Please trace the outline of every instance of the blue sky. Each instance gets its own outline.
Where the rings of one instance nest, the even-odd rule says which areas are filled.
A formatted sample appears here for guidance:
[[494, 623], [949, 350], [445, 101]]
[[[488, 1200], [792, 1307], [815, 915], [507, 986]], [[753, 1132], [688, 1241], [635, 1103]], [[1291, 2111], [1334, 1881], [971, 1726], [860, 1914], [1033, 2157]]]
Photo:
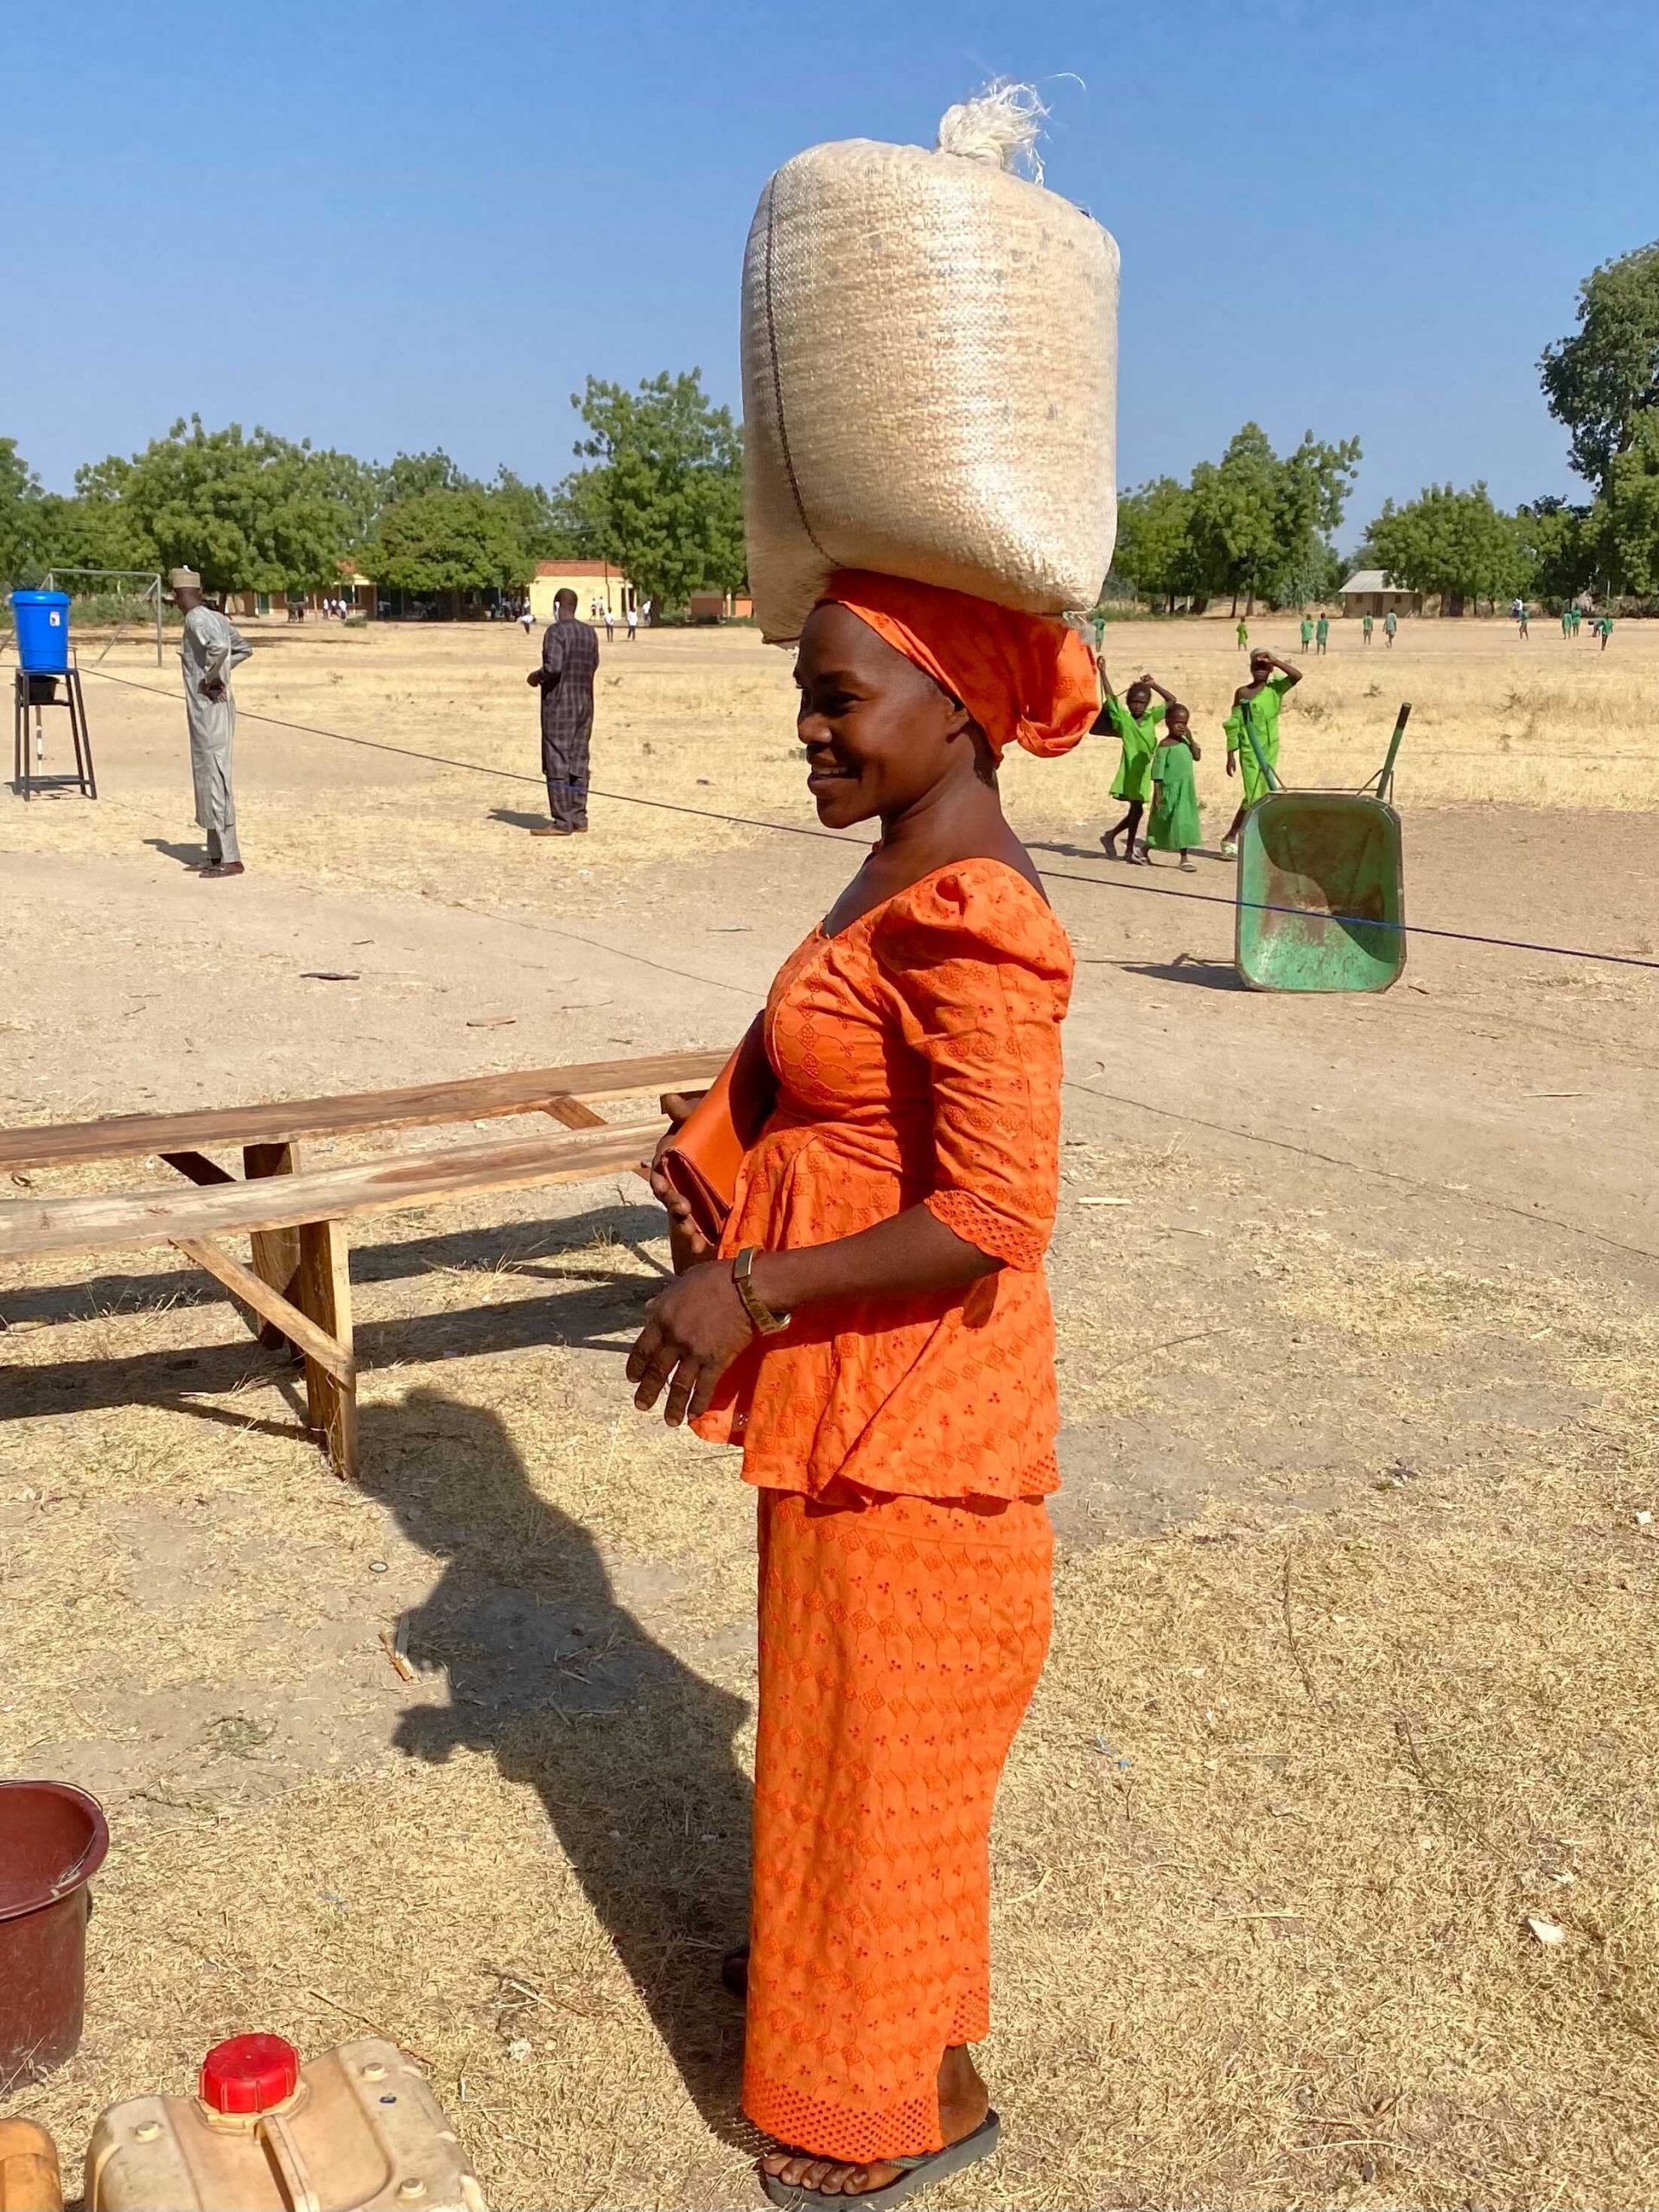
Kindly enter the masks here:
[[0, 16], [10, 178], [0, 423], [52, 487], [67, 489], [77, 461], [137, 447], [182, 412], [269, 427], [375, 457], [442, 444], [468, 468], [556, 479], [570, 465], [571, 394], [589, 372], [621, 379], [698, 363], [718, 397], [736, 400], [736, 284], [747, 219], [769, 169], [806, 143], [854, 135], [931, 143], [940, 112], [994, 73], [1038, 80], [1052, 103], [1048, 180], [1113, 229], [1123, 251], [1119, 478], [1185, 472], [1254, 416], [1276, 441], [1358, 433], [1366, 463], [1342, 538], [1351, 543], [1383, 496], [1484, 475], [1503, 501], [1574, 487], [1534, 367], [1542, 344], [1569, 328], [1580, 276], [1659, 229], [1651, 120], [1659, 79], [1659, 5], [1630, 0], [1580, 11], [1522, 0], [1401, 0], [1363, 10], [1296, 0], [1141, 0], [1136, 6], [850, 0], [817, 9], [694, 0], [562, 9], [518, 0], [378, 0], [168, 13], [86, 0], [57, 12], [8, 0]]

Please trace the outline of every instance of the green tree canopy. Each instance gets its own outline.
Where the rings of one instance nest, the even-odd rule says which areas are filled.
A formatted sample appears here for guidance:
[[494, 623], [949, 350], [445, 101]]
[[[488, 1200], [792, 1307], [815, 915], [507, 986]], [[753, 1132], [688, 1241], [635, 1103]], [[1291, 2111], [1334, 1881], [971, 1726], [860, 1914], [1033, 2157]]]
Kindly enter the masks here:
[[1201, 582], [1192, 540], [1192, 493], [1174, 479], [1164, 476], [1123, 494], [1119, 502], [1117, 535], [1112, 565], [1113, 572], [1148, 599], [1173, 601], [1200, 589]]
[[92, 511], [85, 517], [91, 534], [129, 556], [109, 565], [195, 568], [210, 593], [231, 589], [299, 590], [334, 583], [350, 535], [350, 518], [339, 497], [339, 455], [324, 455], [259, 428], [247, 435], [237, 423], [210, 432], [193, 416], [126, 462], [114, 457], [77, 474], [78, 505]]
[[1388, 500], [1366, 534], [1366, 545], [1375, 560], [1394, 581], [1409, 589], [1452, 597], [1494, 600], [1527, 588], [1530, 581], [1514, 520], [1495, 508], [1484, 481], [1463, 491], [1448, 485], [1429, 485], [1416, 499], [1401, 507]]
[[41, 492], [38, 480], [17, 451], [16, 440], [0, 436], [0, 584], [33, 583], [39, 557]]
[[1580, 286], [1577, 332], [1548, 346], [1539, 366], [1549, 410], [1570, 433], [1574, 470], [1600, 490], [1605, 490], [1614, 457], [1630, 448], [1642, 413], [1659, 408], [1659, 241], [1598, 267]]
[[536, 556], [526, 545], [510, 509], [482, 486], [435, 488], [397, 499], [383, 509], [375, 532], [357, 555], [365, 570], [378, 583], [411, 593], [523, 588], [533, 570]]
[[741, 501], [741, 434], [727, 408], [715, 406], [702, 390], [699, 369], [643, 380], [635, 392], [592, 377], [573, 401], [588, 432], [575, 449], [590, 465], [568, 478], [560, 495], [567, 523], [583, 549], [619, 566], [639, 592], [661, 606], [682, 606], [695, 590], [738, 588], [746, 573]]
[[1199, 462], [1187, 487], [1166, 476], [1125, 495], [1120, 503], [1120, 535], [1113, 570], [1147, 595], [1173, 598], [1229, 593], [1253, 607], [1258, 596], [1279, 606], [1329, 595], [1340, 581], [1340, 565], [1329, 537], [1339, 525], [1361, 455], [1357, 438], [1330, 443], [1306, 433], [1294, 452], [1280, 457], [1261, 426], [1250, 422], [1234, 436], [1219, 462]]
[[1659, 410], [1646, 410], [1637, 418], [1628, 444], [1611, 460], [1602, 496], [1598, 499], [1586, 530], [1594, 563], [1612, 589], [1643, 594], [1659, 593]]
[[1592, 511], [1589, 505], [1574, 505], [1551, 495], [1522, 505], [1514, 516], [1514, 527], [1527, 581], [1516, 588], [1535, 591], [1541, 598], [1557, 604], [1574, 599], [1593, 582], [1597, 563], [1596, 533], [1590, 525]]

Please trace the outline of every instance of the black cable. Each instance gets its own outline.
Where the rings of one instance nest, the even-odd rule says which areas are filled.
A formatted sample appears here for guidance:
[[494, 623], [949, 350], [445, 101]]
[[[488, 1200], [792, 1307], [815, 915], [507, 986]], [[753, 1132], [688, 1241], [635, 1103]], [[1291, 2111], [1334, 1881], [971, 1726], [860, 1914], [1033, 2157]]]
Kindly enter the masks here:
[[[1314, 917], [1349, 926], [1580, 960], [1659, 971], [1659, 958], [1611, 953], [1340, 913]], [[238, 709], [245, 717], [336, 741], [494, 778], [539, 786], [542, 779], [501, 768], [363, 738], [248, 709]], [[1184, 900], [1307, 918], [1308, 909], [1137, 883], [1120, 882], [1062, 871], [1038, 868], [1043, 880], [1064, 880], [1114, 892]], [[856, 845], [866, 842], [833, 832], [590, 787], [591, 797], [724, 823]], [[96, 669], [86, 672], [148, 694], [179, 702], [183, 696]]]

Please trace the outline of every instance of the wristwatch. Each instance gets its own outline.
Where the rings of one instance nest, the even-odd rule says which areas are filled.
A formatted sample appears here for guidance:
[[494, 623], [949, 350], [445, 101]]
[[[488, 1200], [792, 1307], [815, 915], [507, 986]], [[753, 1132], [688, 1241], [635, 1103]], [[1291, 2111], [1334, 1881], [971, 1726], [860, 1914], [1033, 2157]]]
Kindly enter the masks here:
[[746, 1247], [738, 1251], [734, 1262], [732, 1279], [735, 1288], [756, 1331], [762, 1335], [774, 1335], [786, 1329], [793, 1318], [790, 1312], [776, 1312], [765, 1303], [753, 1287], [751, 1277], [756, 1248]]

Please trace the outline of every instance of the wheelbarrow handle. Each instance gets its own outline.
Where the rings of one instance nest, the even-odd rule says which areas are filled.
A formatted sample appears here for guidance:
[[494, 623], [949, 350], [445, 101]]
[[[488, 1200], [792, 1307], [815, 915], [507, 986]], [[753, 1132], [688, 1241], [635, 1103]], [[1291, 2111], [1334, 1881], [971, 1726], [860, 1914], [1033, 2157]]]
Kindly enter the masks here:
[[1243, 729], [1268, 790], [1273, 792], [1281, 788], [1278, 777], [1267, 760], [1255, 734], [1251, 710], [1252, 702], [1242, 699], [1238, 703]]
[[1361, 788], [1368, 791], [1374, 781], [1378, 798], [1386, 804], [1390, 802], [1395, 765], [1412, 710], [1409, 702], [1402, 703], [1383, 766], [1376, 777]]

